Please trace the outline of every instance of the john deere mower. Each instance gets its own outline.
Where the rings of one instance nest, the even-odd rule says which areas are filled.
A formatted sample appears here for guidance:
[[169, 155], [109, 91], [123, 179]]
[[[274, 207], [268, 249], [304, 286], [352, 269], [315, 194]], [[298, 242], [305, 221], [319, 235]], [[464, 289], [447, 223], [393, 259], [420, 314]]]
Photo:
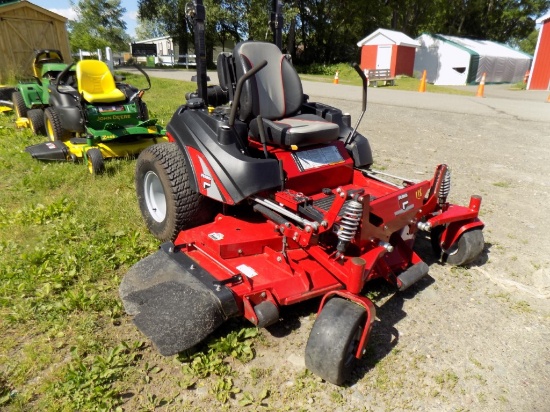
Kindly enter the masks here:
[[35, 54], [32, 67], [34, 75], [32, 79], [24, 80], [20, 81], [16, 87], [16, 91], [12, 95], [13, 107], [17, 116], [16, 123], [19, 126], [29, 126], [35, 134], [45, 134], [43, 109], [48, 106], [49, 96], [49, 92], [48, 87], [67, 66], [64, 62], [61, 52], [57, 50], [38, 50]]
[[26, 149], [34, 158], [42, 160], [73, 161], [84, 159], [91, 173], [95, 174], [104, 172], [104, 159], [119, 157], [135, 156], [150, 145], [163, 141], [167, 141], [164, 130], [158, 125], [156, 119], [150, 119], [146, 103], [142, 99], [143, 93], [151, 87], [150, 79], [144, 71], [136, 66], [145, 76], [149, 87], [139, 90], [134, 86], [114, 80], [125, 80], [121, 77], [113, 77], [106, 64], [97, 60], [84, 60], [77, 63], [75, 72], [72, 65], [68, 66], [57, 78], [55, 83], [49, 85], [49, 106], [43, 111], [44, 123], [49, 142], [31, 146]]
[[[254, 41], [238, 42], [231, 55], [223, 55], [217, 60], [220, 85], [209, 94], [205, 79], [203, 33], [204, 8], [200, 0], [188, 7], [194, 18], [198, 60], [198, 94], [176, 110], [166, 129], [169, 142], [153, 146], [142, 152], [137, 161], [135, 179], [140, 209], [149, 230], [163, 242], [157, 252], [135, 264], [123, 278], [119, 291], [127, 313], [163, 355], [172, 355], [197, 345], [230, 317], [241, 316], [261, 328], [279, 321], [280, 307], [319, 297], [319, 311], [305, 349], [306, 367], [327, 381], [341, 386], [349, 377], [355, 362], [364, 355], [377, 310], [365, 293], [373, 279], [384, 279], [400, 293], [428, 274], [429, 267], [413, 249], [420, 231], [432, 237], [435, 254], [444, 262], [460, 266], [474, 261], [484, 249], [483, 224], [478, 218], [481, 198], [473, 195], [467, 207], [448, 203], [451, 175], [447, 164], [437, 165], [432, 179], [419, 182], [374, 170], [369, 140], [356, 131], [360, 120], [352, 127], [350, 117], [331, 105], [309, 101], [303, 93], [301, 81], [291, 63], [275, 44]], [[231, 103], [210, 109], [208, 96], [231, 95]], [[367, 79], [356, 64], [355, 68], [363, 83], [362, 118], [367, 103]]]

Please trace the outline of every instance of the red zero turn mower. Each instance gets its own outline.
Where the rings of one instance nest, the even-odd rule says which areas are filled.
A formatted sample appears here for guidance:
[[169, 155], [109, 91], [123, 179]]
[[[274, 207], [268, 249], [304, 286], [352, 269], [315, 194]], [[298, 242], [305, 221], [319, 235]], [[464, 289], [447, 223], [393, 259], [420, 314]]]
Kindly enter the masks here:
[[[172, 355], [197, 345], [229, 317], [242, 316], [261, 328], [279, 321], [279, 307], [322, 296], [318, 314], [305, 349], [306, 367], [332, 384], [342, 385], [351, 372], [354, 362], [363, 356], [376, 314], [375, 305], [362, 294], [367, 282], [381, 277], [401, 292], [426, 275], [429, 266], [412, 250], [418, 231], [430, 232], [434, 248], [443, 260], [459, 266], [473, 261], [484, 250], [483, 223], [477, 218], [482, 198], [473, 195], [467, 208], [447, 203], [451, 176], [446, 165], [436, 166], [433, 179], [420, 182], [399, 178], [371, 170], [372, 157], [368, 140], [351, 127], [350, 117], [338, 109], [305, 99], [299, 77], [287, 58], [271, 43], [248, 41], [237, 44], [232, 55], [221, 55], [218, 61], [220, 86], [206, 88], [206, 68], [198, 67], [198, 92], [176, 111], [166, 128], [171, 143], [156, 144], [142, 152], [137, 161], [136, 184], [141, 211], [151, 232], [164, 242], [159, 251], [134, 265], [126, 275], [119, 290], [127, 312], [163, 355]], [[204, 9], [198, 0], [193, 11], [200, 41]], [[366, 107], [367, 81], [359, 67], [355, 68], [363, 80], [363, 115]], [[211, 108], [205, 102], [219, 101], [222, 95], [233, 104]]]

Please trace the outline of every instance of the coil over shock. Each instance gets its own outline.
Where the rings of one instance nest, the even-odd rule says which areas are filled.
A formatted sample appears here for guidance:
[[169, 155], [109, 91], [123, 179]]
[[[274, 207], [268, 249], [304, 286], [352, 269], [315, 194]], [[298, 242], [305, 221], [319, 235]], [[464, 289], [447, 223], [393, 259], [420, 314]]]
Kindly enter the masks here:
[[343, 206], [343, 213], [337, 234], [339, 240], [337, 246], [338, 256], [341, 256], [345, 251], [349, 243], [355, 236], [361, 220], [363, 208], [362, 204], [355, 200], [350, 200]]
[[447, 201], [447, 198], [450, 192], [451, 186], [451, 172], [449, 168], [447, 168], [441, 184], [440, 187], [438, 195], [438, 199], [440, 206], [444, 205]]

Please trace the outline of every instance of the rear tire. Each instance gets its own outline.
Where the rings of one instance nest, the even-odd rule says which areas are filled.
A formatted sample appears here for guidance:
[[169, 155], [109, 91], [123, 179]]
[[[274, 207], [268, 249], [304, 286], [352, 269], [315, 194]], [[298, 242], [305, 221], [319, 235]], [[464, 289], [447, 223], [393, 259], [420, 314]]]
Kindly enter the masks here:
[[44, 113], [42, 109], [33, 109], [27, 111], [27, 117], [29, 121], [30, 127], [34, 134], [39, 135], [45, 135]]
[[55, 110], [51, 107], [47, 107], [44, 112], [44, 119], [45, 131], [50, 141], [55, 141], [59, 140], [62, 141], [67, 139], [69, 135], [68, 132], [63, 129], [59, 116]]
[[440, 241], [444, 228], [443, 226], [439, 226], [432, 229], [431, 234], [431, 241], [433, 250], [436, 256], [440, 257], [443, 262], [457, 266], [467, 265], [476, 259], [482, 252], [484, 248], [484, 236], [482, 230], [478, 228], [467, 231], [462, 234], [457, 242], [448, 249], [444, 250], [441, 248]]
[[136, 166], [135, 183], [141, 213], [150, 232], [161, 241], [173, 241], [181, 230], [202, 224], [211, 220], [216, 210], [216, 202], [192, 190], [190, 184], [190, 176], [186, 158], [175, 143], [160, 143], [147, 148], [139, 155]]
[[101, 152], [98, 148], [92, 148], [88, 150], [87, 149], [86, 153], [88, 169], [91, 174], [97, 175], [102, 174], [105, 170], [105, 165], [103, 156]]
[[28, 110], [22, 95], [21, 92], [16, 91], [12, 95], [12, 100], [14, 108], [17, 118], [27, 117], [27, 114]]
[[342, 385], [349, 377], [357, 360], [355, 356], [366, 319], [367, 314], [364, 308], [357, 304], [341, 298], [332, 298], [325, 305], [316, 320], [310, 334], [305, 351], [305, 362], [307, 368], [325, 380], [336, 385]]

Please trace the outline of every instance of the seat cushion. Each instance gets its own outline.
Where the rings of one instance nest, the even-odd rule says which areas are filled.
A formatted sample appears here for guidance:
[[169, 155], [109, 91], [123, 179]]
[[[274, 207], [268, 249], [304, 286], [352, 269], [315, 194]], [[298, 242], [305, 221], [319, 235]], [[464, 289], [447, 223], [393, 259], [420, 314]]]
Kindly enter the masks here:
[[[299, 147], [316, 144], [329, 142], [338, 139], [339, 133], [339, 127], [336, 123], [329, 122], [318, 116], [310, 114], [302, 114], [292, 117], [275, 120], [263, 119], [266, 141], [267, 144], [271, 145], [287, 147], [294, 145]], [[250, 122], [250, 136], [253, 140], [260, 141], [258, 122], [256, 118]]]
[[85, 100], [90, 103], [110, 103], [124, 101], [126, 97], [123, 92], [118, 89], [114, 89], [107, 93], [90, 93], [86, 91], [82, 91], [82, 95]]

